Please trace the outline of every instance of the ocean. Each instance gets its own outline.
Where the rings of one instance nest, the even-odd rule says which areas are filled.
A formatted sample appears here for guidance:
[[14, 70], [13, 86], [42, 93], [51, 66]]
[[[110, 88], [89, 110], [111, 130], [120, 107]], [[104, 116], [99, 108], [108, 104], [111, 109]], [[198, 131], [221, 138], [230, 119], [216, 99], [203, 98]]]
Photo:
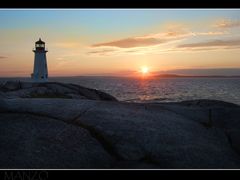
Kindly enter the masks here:
[[[72, 83], [87, 87], [96, 89], [101, 90], [112, 95], [121, 101], [132, 102], [175, 102], [187, 100], [203, 99], [207, 99], [220, 100], [233, 103], [240, 105], [240, 78], [169, 78], [147, 79], [124, 77], [112, 77], [80, 76], [78, 77], [59, 77], [49, 78], [49, 81], [55, 81], [67, 83]], [[30, 78], [0, 78], [0, 83], [3, 83], [8, 80], [19, 80], [30, 81]]]

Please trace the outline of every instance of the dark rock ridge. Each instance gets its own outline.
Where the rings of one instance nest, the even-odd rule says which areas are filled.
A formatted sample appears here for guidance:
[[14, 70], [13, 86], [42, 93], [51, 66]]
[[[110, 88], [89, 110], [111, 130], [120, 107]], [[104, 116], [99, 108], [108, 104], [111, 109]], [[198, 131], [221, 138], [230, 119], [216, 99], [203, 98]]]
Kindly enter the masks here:
[[88, 88], [73, 84], [69, 84], [54, 82], [48, 82], [42, 83], [30, 82], [12, 81], [8, 81], [0, 87], [0, 97], [11, 98], [57, 98], [78, 99], [103, 100], [108, 101], [116, 101], [118, 100], [114, 97], [106, 93], [99, 90], [93, 89]]
[[[186, 168], [190, 169], [200, 168], [229, 169], [240, 168], [240, 106], [219, 101], [205, 100], [188, 101], [177, 103], [154, 103], [150, 104], [128, 103], [114, 101], [91, 100], [86, 98], [23, 98], [17, 95], [15, 99], [7, 93], [11, 92], [34, 88], [31, 86], [13, 86], [2, 87], [2, 97], [0, 101], [0, 168], [98, 168]], [[57, 84], [60, 90], [66, 92], [65, 87]], [[46, 87], [52, 83], [46, 83], [36, 88]]]

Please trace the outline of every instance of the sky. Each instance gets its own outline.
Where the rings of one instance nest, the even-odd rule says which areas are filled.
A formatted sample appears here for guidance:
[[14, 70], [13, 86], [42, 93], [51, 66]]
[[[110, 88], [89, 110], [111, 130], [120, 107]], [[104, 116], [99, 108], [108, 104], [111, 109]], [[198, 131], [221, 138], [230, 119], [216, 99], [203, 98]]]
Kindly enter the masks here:
[[19, 9], [0, 9], [0, 77], [29, 77], [33, 70], [34, 54], [32, 51], [36, 41], [40, 38], [45, 42], [48, 50], [47, 57], [49, 76], [105, 75], [130, 76], [138, 75], [143, 67], [147, 68], [150, 73], [166, 73], [173, 72], [178, 74], [211, 75], [240, 75], [240, 9], [145, 9], [57, 9], [37, 9], [33, 10]]

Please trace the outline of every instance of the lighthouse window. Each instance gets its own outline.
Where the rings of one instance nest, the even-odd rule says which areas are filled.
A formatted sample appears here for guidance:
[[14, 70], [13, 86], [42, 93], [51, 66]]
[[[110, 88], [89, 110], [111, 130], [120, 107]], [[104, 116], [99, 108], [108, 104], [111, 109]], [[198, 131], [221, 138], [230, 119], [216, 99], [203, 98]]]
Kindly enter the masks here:
[[36, 44], [36, 47], [44, 47], [44, 44]]

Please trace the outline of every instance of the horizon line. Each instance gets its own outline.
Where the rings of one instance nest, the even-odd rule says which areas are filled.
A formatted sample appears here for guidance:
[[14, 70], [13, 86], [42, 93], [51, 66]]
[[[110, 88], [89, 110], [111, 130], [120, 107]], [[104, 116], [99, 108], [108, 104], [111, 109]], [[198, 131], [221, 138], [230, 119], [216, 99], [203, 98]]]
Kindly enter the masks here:
[[[165, 77], [169, 78], [173, 78], [190, 77], [206, 77], [204, 78], [219, 77], [236, 77], [240, 78], [240, 75], [187, 75], [181, 74], [165, 73], [166, 74], [162, 73], [164, 74], [158, 74], [145, 76], [148, 77], [161, 77], [162, 75], [163, 79]], [[63, 76], [61, 75], [57, 76], [59, 75], [55, 76], [49, 76], [49, 78], [55, 78], [68, 77], [72, 78], [70, 77], [127, 77], [125, 78], [132, 77], [139, 77], [135, 75], [69, 75]], [[31, 77], [27, 76], [0, 76], [0, 78], [27, 78], [31, 79]]]

